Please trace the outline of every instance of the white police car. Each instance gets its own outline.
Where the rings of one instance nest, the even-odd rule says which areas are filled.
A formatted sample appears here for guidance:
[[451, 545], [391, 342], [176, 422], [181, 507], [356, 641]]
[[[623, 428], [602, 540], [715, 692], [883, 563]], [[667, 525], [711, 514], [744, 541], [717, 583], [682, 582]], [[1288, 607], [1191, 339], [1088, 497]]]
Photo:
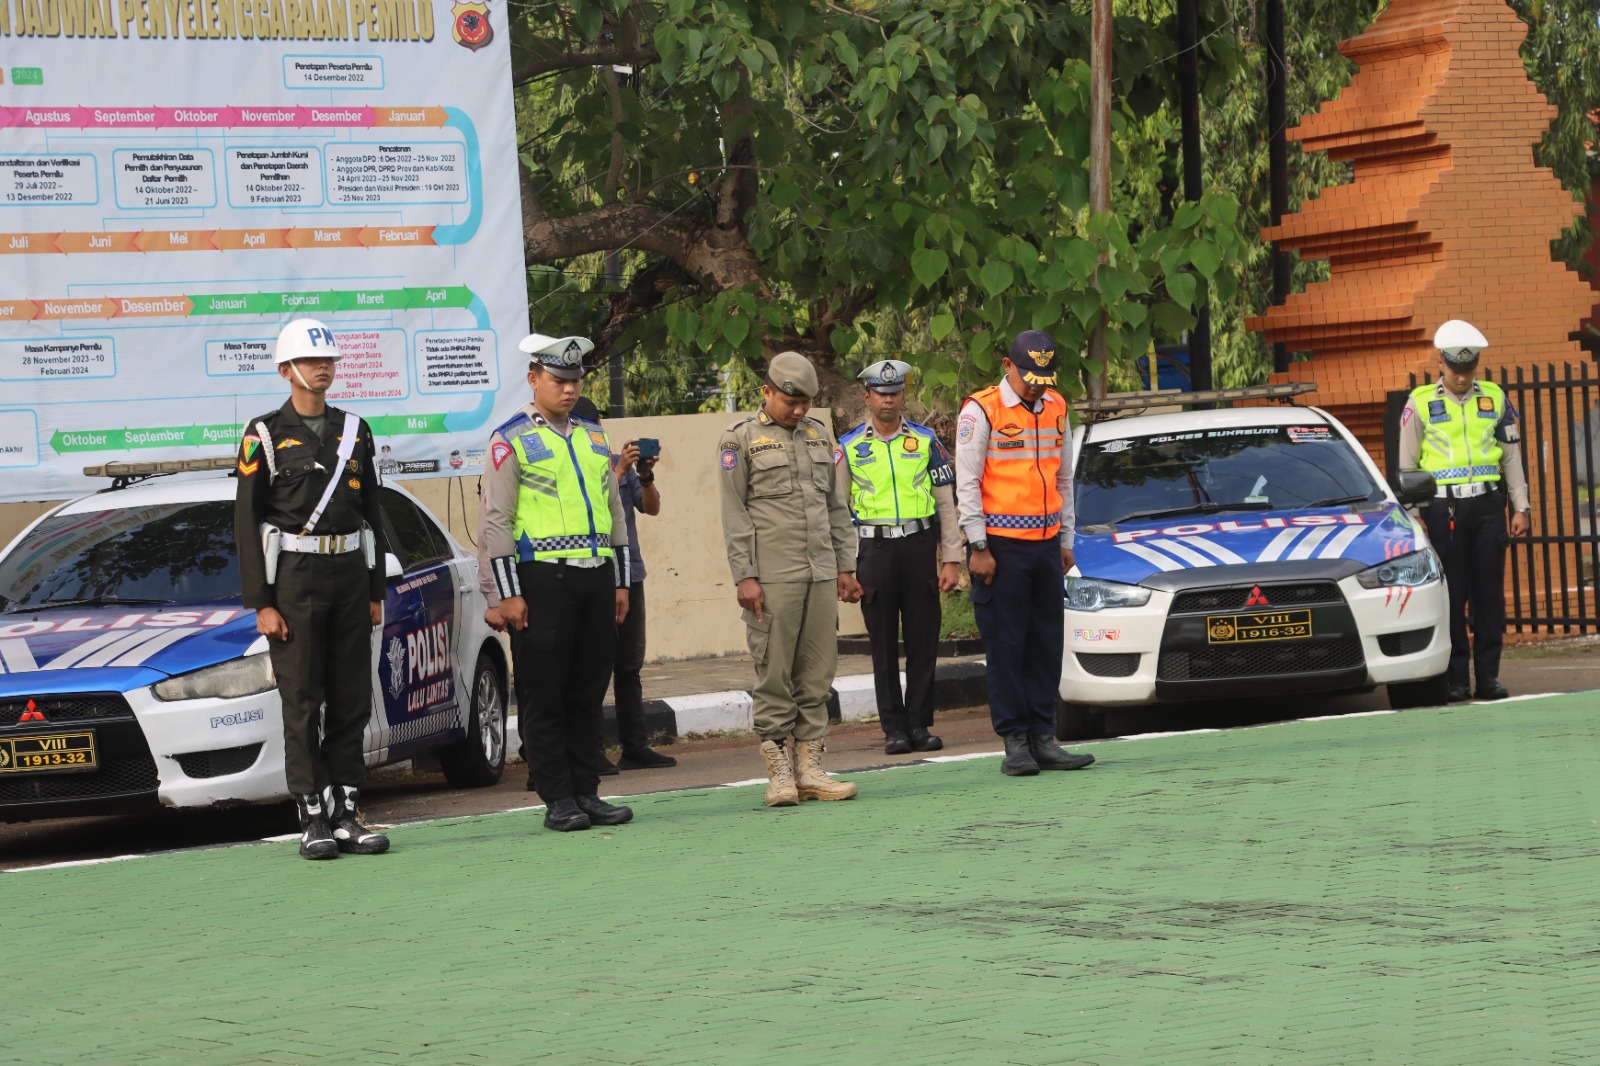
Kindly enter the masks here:
[[[1172, 701], [1362, 690], [1385, 684], [1394, 708], [1444, 703], [1449, 652], [1448, 598], [1438, 557], [1358, 441], [1335, 418], [1314, 407], [1270, 406], [1129, 417], [1083, 425], [1075, 431], [1075, 564], [1065, 588], [1065, 650], [1058, 729], [1065, 738], [1100, 735], [1105, 710]], [[1431, 475], [1411, 473], [1401, 478], [1406, 503], [1422, 502], [1434, 494]]]
[[[265, 639], [256, 632], [254, 612], [242, 607], [233, 529], [234, 479], [177, 475], [104, 491], [63, 504], [31, 524], [0, 555], [0, 820], [270, 801], [286, 797], [280, 707]], [[500, 644], [485, 622], [474, 557], [467, 555], [407, 492], [386, 485], [380, 494], [390, 549], [383, 629], [375, 633], [373, 662], [349, 664], [373, 672], [374, 704], [365, 735], [366, 762], [373, 767], [437, 750], [447, 779], [456, 786], [487, 786], [500, 780], [506, 758], [507, 666]], [[184, 469], [232, 466], [232, 459], [160, 465]]]

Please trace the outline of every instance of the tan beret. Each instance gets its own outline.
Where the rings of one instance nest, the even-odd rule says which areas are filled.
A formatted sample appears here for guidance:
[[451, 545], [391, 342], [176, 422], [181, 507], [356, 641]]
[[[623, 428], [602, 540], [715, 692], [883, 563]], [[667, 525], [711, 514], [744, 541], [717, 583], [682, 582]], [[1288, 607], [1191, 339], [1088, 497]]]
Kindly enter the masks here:
[[767, 384], [790, 396], [815, 397], [819, 387], [815, 368], [805, 356], [793, 351], [786, 351], [776, 355], [770, 360], [767, 376]]

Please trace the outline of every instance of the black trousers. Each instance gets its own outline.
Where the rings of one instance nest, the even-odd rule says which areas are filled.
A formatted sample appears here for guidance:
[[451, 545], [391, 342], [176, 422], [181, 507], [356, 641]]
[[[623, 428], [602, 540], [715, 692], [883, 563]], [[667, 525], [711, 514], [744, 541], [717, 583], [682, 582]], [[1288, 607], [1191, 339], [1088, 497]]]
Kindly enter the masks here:
[[527, 628], [511, 632], [520, 733], [533, 782], [545, 803], [598, 792], [599, 779], [594, 767], [595, 755], [601, 746], [602, 704], [611, 678], [616, 638], [615, 611], [615, 575], [612, 567], [582, 568], [543, 562], [520, 563], [517, 573], [529, 611]]
[[[1451, 637], [1451, 655], [1448, 674], [1451, 685], [1467, 687], [1470, 667], [1478, 681], [1499, 678], [1505, 614], [1504, 593], [1505, 554], [1509, 540], [1506, 522], [1506, 497], [1500, 487], [1480, 496], [1463, 498], [1435, 498], [1424, 512], [1429, 535], [1443, 562], [1449, 594]], [[1466, 609], [1470, 603], [1471, 637], [1469, 641]]]
[[646, 613], [644, 584], [640, 582], [630, 586], [629, 611], [622, 625], [618, 627], [613, 687], [619, 742], [624, 750], [647, 747], [649, 742], [642, 703], [642, 685], [640, 676], [646, 653]]
[[362, 553], [318, 555], [285, 552], [280, 555], [274, 589], [277, 609], [289, 626], [289, 641], [269, 640], [269, 652], [277, 678], [284, 732], [286, 784], [292, 795], [317, 793], [330, 784], [361, 786], [366, 778], [363, 733], [372, 713], [372, 655], [369, 576]]
[[[906, 733], [909, 728], [930, 728], [934, 713], [934, 683], [941, 612], [937, 580], [938, 531], [929, 528], [901, 539], [865, 539], [860, 542], [856, 574], [863, 590], [861, 609], [870, 640], [878, 713], [884, 734]], [[907, 677], [903, 696], [900, 683], [899, 646], [903, 635]]]
[[999, 736], [1054, 735], [1064, 644], [1064, 590], [1059, 538], [1028, 540], [990, 535], [987, 542], [996, 562], [996, 573], [990, 585], [974, 579], [970, 596], [985, 648], [987, 683], [992, 725]]

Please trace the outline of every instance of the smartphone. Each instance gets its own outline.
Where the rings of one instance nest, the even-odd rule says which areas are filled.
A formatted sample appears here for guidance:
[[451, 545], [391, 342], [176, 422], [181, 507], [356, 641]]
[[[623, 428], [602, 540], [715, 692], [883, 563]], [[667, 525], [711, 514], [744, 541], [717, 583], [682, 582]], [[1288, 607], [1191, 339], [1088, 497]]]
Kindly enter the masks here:
[[639, 451], [639, 459], [644, 460], [659, 457], [660, 453], [660, 440], [655, 438], [642, 438], [634, 441]]

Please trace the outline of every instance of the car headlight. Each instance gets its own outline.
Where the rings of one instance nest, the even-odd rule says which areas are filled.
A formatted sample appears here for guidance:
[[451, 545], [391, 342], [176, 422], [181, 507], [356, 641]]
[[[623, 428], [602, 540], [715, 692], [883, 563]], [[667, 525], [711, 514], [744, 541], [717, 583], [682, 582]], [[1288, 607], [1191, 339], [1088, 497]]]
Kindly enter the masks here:
[[1415, 587], [1439, 580], [1442, 576], [1442, 567], [1436, 552], [1430, 547], [1389, 560], [1360, 572], [1356, 576], [1359, 584], [1366, 589], [1393, 587]]
[[152, 691], [157, 698], [163, 701], [175, 701], [208, 698], [240, 698], [271, 690], [277, 686], [269, 654], [260, 653], [164, 680], [153, 686]]
[[1097, 579], [1080, 577], [1067, 577], [1065, 581], [1064, 604], [1067, 609], [1084, 612], [1095, 612], [1109, 608], [1141, 607], [1148, 603], [1151, 593], [1149, 589], [1133, 585]]

